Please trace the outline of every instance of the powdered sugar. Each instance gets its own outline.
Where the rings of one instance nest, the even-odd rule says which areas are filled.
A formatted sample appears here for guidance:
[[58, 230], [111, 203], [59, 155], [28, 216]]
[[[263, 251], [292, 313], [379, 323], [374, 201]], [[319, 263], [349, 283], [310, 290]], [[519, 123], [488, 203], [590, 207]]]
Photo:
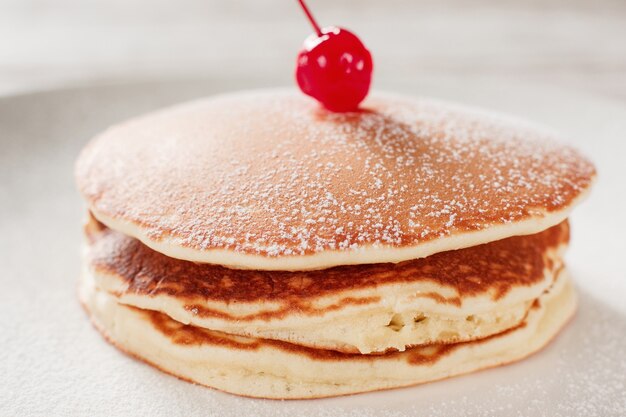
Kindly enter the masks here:
[[109, 216], [143, 225], [151, 239], [172, 238], [180, 245], [200, 250], [223, 249], [272, 257], [301, 255], [340, 250], [358, 250], [363, 247], [396, 247], [409, 246], [463, 232], [488, 228], [565, 208], [589, 185], [594, 174], [593, 166], [572, 149], [556, 143], [550, 134], [519, 122], [478, 111], [426, 100], [414, 101], [401, 98], [375, 97], [366, 104], [366, 111], [356, 114], [327, 113], [305, 98], [288, 93], [267, 92], [237, 95], [197, 102], [136, 120], [108, 131], [89, 147], [77, 164], [80, 187], [94, 209]]

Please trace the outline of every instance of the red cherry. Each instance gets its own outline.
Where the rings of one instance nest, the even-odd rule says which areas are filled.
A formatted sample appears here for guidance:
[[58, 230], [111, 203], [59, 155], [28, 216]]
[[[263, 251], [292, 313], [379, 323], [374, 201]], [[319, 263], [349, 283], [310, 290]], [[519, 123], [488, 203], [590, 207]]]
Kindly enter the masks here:
[[339, 112], [356, 111], [360, 102], [367, 96], [371, 82], [373, 65], [371, 54], [357, 36], [345, 29], [336, 27], [329, 27], [320, 29], [303, 2], [299, 0], [316, 32], [307, 38], [297, 60], [296, 77], [299, 87], [304, 93], [317, 99], [323, 106], [332, 111]]

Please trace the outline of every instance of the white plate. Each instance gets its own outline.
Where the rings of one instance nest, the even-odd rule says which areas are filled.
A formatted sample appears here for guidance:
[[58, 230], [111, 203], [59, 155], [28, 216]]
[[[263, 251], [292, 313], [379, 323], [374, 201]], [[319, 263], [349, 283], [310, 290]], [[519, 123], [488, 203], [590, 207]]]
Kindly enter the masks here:
[[622, 263], [626, 255], [626, 159], [626, 105], [540, 88], [516, 88], [472, 83], [467, 80], [422, 80], [409, 88], [398, 80], [396, 90], [451, 98], [525, 116], [560, 130], [595, 160], [601, 177], [589, 200], [573, 216], [573, 242], [568, 258], [571, 271], [580, 288], [581, 303], [578, 315], [553, 344], [538, 354], [517, 364], [411, 388], [325, 400], [285, 402], [244, 399], [185, 383], [125, 356], [105, 342], [89, 324], [75, 297], [75, 284], [79, 273], [80, 223], [84, 208], [73, 186], [73, 160], [86, 140], [109, 124], [156, 107], [193, 97], [244, 86], [236, 80], [210, 80], [206, 81], [119, 85], [37, 93], [0, 99], [0, 416], [34, 415], [243, 416], [323, 415], [328, 416], [519, 416], [626, 416], [626, 273]]

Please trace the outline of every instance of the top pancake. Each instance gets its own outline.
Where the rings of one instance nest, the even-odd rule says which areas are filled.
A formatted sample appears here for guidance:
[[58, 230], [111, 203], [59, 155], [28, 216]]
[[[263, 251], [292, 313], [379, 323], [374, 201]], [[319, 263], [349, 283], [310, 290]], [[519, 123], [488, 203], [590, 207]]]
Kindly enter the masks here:
[[76, 166], [77, 183], [93, 214], [108, 227], [134, 237], [167, 256], [237, 268], [276, 270], [321, 269], [339, 265], [404, 261], [513, 236], [536, 233], [561, 222], [589, 188], [596, 173], [592, 164], [572, 148], [556, 143], [551, 135], [521, 122], [462, 107], [426, 100], [418, 100], [377, 94], [365, 102], [361, 113], [338, 114], [327, 112], [302, 95], [286, 91], [262, 91], [220, 96], [174, 107], [112, 127], [90, 143], [81, 154]]

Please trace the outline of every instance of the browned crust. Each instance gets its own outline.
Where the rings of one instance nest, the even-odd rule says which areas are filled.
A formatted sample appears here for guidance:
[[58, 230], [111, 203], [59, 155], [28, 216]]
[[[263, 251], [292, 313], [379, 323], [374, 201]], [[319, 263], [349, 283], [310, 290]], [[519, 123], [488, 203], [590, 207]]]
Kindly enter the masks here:
[[592, 164], [577, 151], [554, 141], [550, 134], [486, 114], [425, 101], [417, 103], [404, 99], [371, 99], [365, 112], [340, 115], [321, 112], [313, 103], [301, 96], [274, 92], [213, 99], [148, 116], [111, 129], [87, 145], [76, 164], [77, 183], [90, 208], [108, 218], [136, 226], [154, 243], [171, 237], [177, 245], [199, 251], [226, 250], [242, 254], [269, 257], [290, 257], [371, 247], [413, 247], [437, 239], [541, 217], [548, 213], [566, 209], [590, 187], [596, 172]]
[[435, 292], [427, 292], [423, 293], [415, 294], [415, 297], [422, 298], [429, 298], [435, 301], [440, 304], [451, 304], [460, 307], [462, 303], [461, 297], [455, 296], [457, 297], [445, 297]]
[[462, 297], [488, 293], [497, 301], [513, 288], [531, 286], [544, 280], [544, 269], [554, 270], [557, 266], [548, 252], [569, 241], [569, 226], [567, 221], [537, 234], [513, 237], [469, 248], [439, 253], [429, 257], [395, 264], [374, 264], [337, 267], [324, 270], [294, 272], [274, 271], [235, 270], [215, 265], [193, 263], [168, 257], [150, 249], [137, 240], [102, 226], [92, 219], [86, 228], [90, 248], [89, 263], [97, 272], [115, 276], [125, 284], [117, 295], [127, 294], [153, 296], [163, 295], [181, 300], [189, 312], [200, 317], [235, 318], [230, 313], [206, 307], [206, 301], [213, 300], [228, 303], [278, 303], [278, 308], [235, 317], [242, 321], [281, 318], [293, 313], [319, 315], [351, 305], [361, 305], [377, 302], [379, 297], [345, 297], [330, 306], [316, 307], [313, 302], [320, 297], [396, 283], [429, 282], [450, 288], [459, 295], [447, 298], [435, 293], [419, 293], [415, 297], [429, 297], [438, 302], [460, 305]]
[[[268, 320], [282, 318], [293, 312], [297, 312], [301, 314], [305, 313], [310, 316], [321, 315], [334, 311], [340, 310], [349, 306], [373, 304], [380, 300], [380, 296], [371, 296], [369, 297], [347, 297], [341, 298], [338, 302], [319, 308], [313, 306], [308, 302], [304, 300], [292, 299], [279, 309], [244, 315], [236, 315], [237, 320], [245, 321], [258, 320]], [[185, 304], [184, 308], [195, 316], [207, 318], [208, 317], [226, 319], [234, 319], [233, 315], [220, 310], [208, 308], [200, 304]]]

